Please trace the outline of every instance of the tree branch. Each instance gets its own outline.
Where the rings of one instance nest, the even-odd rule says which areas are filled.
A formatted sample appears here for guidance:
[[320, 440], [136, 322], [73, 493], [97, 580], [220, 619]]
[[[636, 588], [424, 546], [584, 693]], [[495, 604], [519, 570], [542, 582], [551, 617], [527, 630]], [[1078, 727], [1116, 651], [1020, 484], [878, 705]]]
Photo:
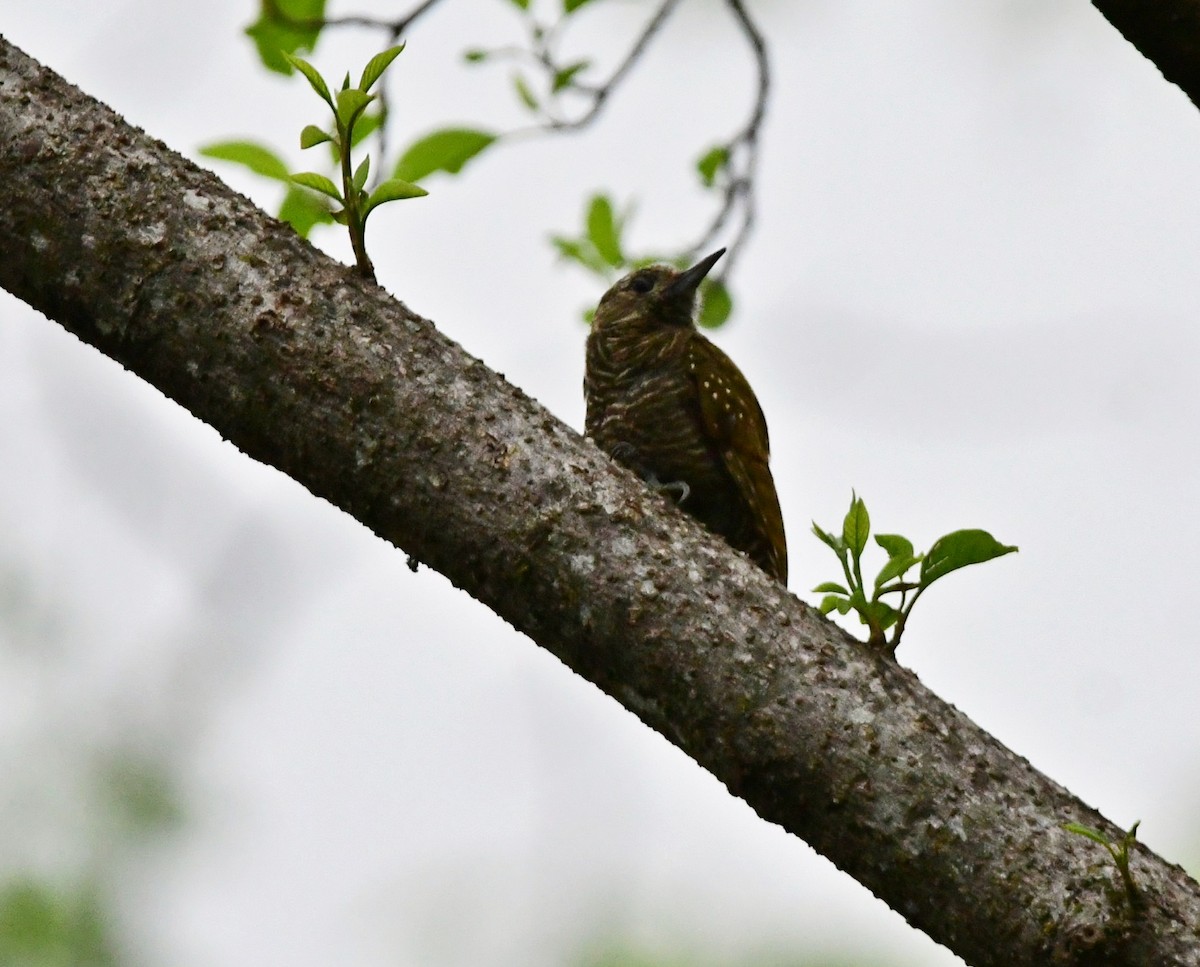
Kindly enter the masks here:
[[384, 30], [393, 41], [417, 20], [430, 10], [440, 0], [421, 0], [410, 12], [392, 20], [366, 15], [347, 15], [338, 17], [300, 18], [291, 16], [281, 8], [276, 0], [264, 0], [264, 6], [271, 18], [294, 29], [303, 30], [318, 30], [327, 27], [353, 26]]
[[741, 206], [740, 224], [734, 238], [729, 244], [724, 266], [719, 277], [724, 278], [731, 273], [754, 226], [756, 215], [756, 194], [760, 131], [766, 115], [766, 108], [770, 87], [770, 71], [766, 42], [741, 0], [725, 0], [753, 53], [757, 77], [755, 98], [750, 117], [744, 127], [724, 146], [729, 156], [722, 175], [725, 182], [722, 206], [698, 243], [690, 251], [694, 256], [710, 246], [740, 202]]
[[[586, 128], [598, 117], [610, 97], [619, 87], [642, 56], [653, 38], [660, 30], [680, 0], [664, 0], [647, 23], [619, 65], [605, 82], [599, 85], [577, 85], [577, 89], [588, 96], [592, 103], [584, 113], [574, 119], [553, 121], [545, 126], [552, 130], [575, 130]], [[547, 65], [552, 71], [554, 65]]]
[[254, 459], [276, 466], [454, 582], [611, 695], [708, 769], [760, 814], [806, 840], [935, 939], [978, 966], [1200, 964], [1200, 886], [1137, 843], [1130, 867], [1145, 905], [1131, 909], [1107, 854], [1094, 843], [1061, 829], [1065, 821], [1082, 822], [1117, 842], [1123, 833], [924, 688], [912, 673], [872, 653], [605, 458], [598, 450], [387, 294], [320, 253], [200, 170], [0, 40], [0, 284], [209, 423]]
[[1157, 65], [1167, 80], [1179, 86], [1196, 105], [1200, 108], [1200, 0], [1093, 0], [1093, 4], [1114, 27], [1147, 58]]

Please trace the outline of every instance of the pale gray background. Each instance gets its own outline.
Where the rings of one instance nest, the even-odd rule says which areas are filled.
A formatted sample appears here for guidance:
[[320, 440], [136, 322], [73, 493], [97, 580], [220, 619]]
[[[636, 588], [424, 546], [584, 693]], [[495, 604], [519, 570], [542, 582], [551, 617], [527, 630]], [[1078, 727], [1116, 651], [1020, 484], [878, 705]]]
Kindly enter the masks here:
[[[3, 293], [0, 300], [0, 875], [114, 870], [122, 933], [140, 962], [181, 966], [574, 964], [610, 944], [700, 964], [829, 963], [960, 964], [797, 840], [764, 823], [683, 755], [474, 602], [275, 471], [254, 464], [174, 405]], [[1084, 2], [815, 1], [753, 4], [772, 45], [775, 82], [764, 142], [759, 229], [734, 278], [738, 314], [717, 338], [751, 378], [769, 418], [797, 592], [837, 575], [835, 559], [806, 532], [811, 518], [836, 527], [855, 487], [881, 527], [927, 542], [955, 527], [985, 526], [1022, 553], [948, 579], [915, 614], [900, 658], [949, 701], [1121, 825], [1141, 818], [1143, 839], [1170, 859], [1197, 866], [1196, 589], [1199, 554], [1195, 271], [1200, 252], [1200, 114]], [[579, 227], [583, 195], [601, 187], [638, 200], [634, 247], [689, 242], [711, 214], [689, 171], [695, 156], [741, 123], [753, 73], [721, 5], [685, 4], [601, 124], [585, 135], [498, 147], [456, 179], [431, 178], [430, 196], [376, 213], [370, 239], [381, 283], [571, 424], [581, 426], [582, 308], [601, 294], [595, 280], [555, 262], [546, 235]], [[310, 164], [292, 145], [321, 106], [302, 83], [264, 74], [240, 34], [253, 4], [4, 0], [3, 34], [185, 155], [216, 138], [252, 133], [287, 150], [297, 169]], [[460, 51], [517, 39], [517, 21], [502, 0], [445, 3], [415, 30], [391, 73], [399, 126], [414, 136], [446, 123], [521, 124], [503, 69], [463, 69]], [[166, 761], [179, 780], [186, 822], [174, 835], [129, 845], [99, 817], [94, 764], [120, 747]], [[580, 14], [579, 48], [615, 57], [648, 8], [630, 1]], [[340, 34], [313, 57], [328, 75], [359, 67], [381, 43], [371, 34]], [[269, 208], [275, 188], [220, 165], [219, 174]], [[330, 231], [316, 240], [343, 259], [348, 248]]]

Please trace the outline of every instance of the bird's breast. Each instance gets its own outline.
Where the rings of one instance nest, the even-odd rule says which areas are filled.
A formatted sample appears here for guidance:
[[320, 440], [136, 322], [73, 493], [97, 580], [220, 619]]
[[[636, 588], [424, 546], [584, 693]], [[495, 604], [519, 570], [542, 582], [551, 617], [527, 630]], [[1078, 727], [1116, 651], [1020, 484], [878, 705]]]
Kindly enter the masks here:
[[589, 341], [585, 389], [587, 400], [586, 431], [601, 448], [645, 478], [665, 484], [685, 481], [691, 489], [712, 485], [707, 476], [719, 474], [717, 455], [704, 430], [695, 381], [688, 369], [686, 340], [678, 337], [646, 341], [640, 348], [598, 338]]

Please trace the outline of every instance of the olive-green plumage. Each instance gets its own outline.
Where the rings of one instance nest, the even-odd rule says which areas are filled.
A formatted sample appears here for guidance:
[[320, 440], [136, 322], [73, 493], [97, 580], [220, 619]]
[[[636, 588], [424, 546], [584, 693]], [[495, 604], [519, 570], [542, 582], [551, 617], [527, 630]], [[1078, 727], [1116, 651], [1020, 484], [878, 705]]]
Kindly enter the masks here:
[[730, 358], [696, 330], [693, 320], [697, 287], [724, 250], [718, 251], [684, 272], [660, 264], [628, 274], [605, 293], [595, 313], [587, 345], [585, 381], [586, 432], [604, 451], [653, 485], [676, 492], [681, 507], [784, 584], [787, 579], [786, 541], [780, 508], [769, 464], [769, 443], [765, 417], [748, 382]]

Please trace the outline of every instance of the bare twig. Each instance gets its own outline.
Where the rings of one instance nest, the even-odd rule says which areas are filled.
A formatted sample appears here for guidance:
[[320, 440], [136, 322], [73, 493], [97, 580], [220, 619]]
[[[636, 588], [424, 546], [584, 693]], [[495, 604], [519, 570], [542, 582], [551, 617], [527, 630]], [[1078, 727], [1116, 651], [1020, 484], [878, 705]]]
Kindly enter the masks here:
[[[554, 113], [554, 108], [543, 103], [538, 107], [544, 119], [539, 123], [509, 132], [505, 137], [513, 139], [543, 134], [576, 131], [586, 128], [598, 118], [608, 100], [643, 55], [650, 42], [681, 0], [664, 0], [637, 37], [622, 61], [606, 81], [596, 85], [573, 80], [569, 88], [570, 93], [584, 97], [589, 103], [583, 113], [573, 118], [563, 118]], [[546, 26], [529, 19], [530, 46], [507, 46], [489, 51], [489, 57], [524, 61], [537, 67], [553, 83], [553, 79], [567, 66], [557, 52], [560, 31], [567, 22], [566, 17]]]
[[[576, 130], [584, 128], [599, 116], [608, 99], [619, 86], [643, 54], [652, 39], [678, 4], [680, 0], [665, 0], [638, 37], [622, 62], [606, 82], [598, 86], [576, 85], [573, 89], [590, 96], [592, 103], [586, 112], [574, 120], [553, 122], [548, 126], [553, 130]], [[558, 70], [554, 64], [547, 64], [553, 70]]]
[[439, 0], [424, 0], [408, 13], [397, 19], [389, 20], [363, 15], [352, 15], [328, 18], [294, 18], [281, 8], [277, 0], [264, 0], [264, 8], [270, 17], [290, 27], [301, 30], [319, 30], [325, 27], [357, 26], [385, 30], [394, 38], [398, 38], [409, 26], [439, 2]]
[[[770, 87], [770, 70], [766, 41], [741, 0], [725, 0], [739, 29], [751, 48], [757, 73], [756, 93], [750, 115], [744, 126], [722, 147], [727, 156], [720, 173], [722, 191], [720, 207], [708, 226], [686, 253], [691, 258], [710, 248], [732, 219], [737, 221], [737, 228], [730, 242], [720, 278], [730, 274], [740, 251], [753, 228], [756, 214], [756, 183], [760, 145], [759, 136], [765, 117]], [[595, 121], [611, 96], [634, 67], [679, 1], [664, 0], [637, 38], [620, 64], [607, 81], [597, 85], [575, 82], [569, 88], [571, 93], [584, 96], [591, 101], [584, 113], [566, 120], [553, 113], [553, 107], [541, 105], [544, 122], [508, 133], [509, 139], [551, 133], [581, 130]], [[560, 21], [548, 30], [534, 24], [530, 48], [507, 48], [492, 54], [532, 61], [552, 79], [566, 66], [556, 53], [557, 29], [566, 21]]]
[[720, 278], [724, 278], [731, 272], [740, 251], [754, 225], [756, 213], [755, 191], [759, 156], [759, 135], [765, 116], [770, 87], [770, 70], [765, 39], [753, 21], [741, 0], [725, 0], [753, 52], [757, 71], [757, 86], [753, 110], [745, 126], [724, 146], [728, 157], [724, 170], [724, 195], [721, 207], [703, 235], [690, 251], [693, 256], [710, 246], [740, 205], [740, 225], [728, 248]]

